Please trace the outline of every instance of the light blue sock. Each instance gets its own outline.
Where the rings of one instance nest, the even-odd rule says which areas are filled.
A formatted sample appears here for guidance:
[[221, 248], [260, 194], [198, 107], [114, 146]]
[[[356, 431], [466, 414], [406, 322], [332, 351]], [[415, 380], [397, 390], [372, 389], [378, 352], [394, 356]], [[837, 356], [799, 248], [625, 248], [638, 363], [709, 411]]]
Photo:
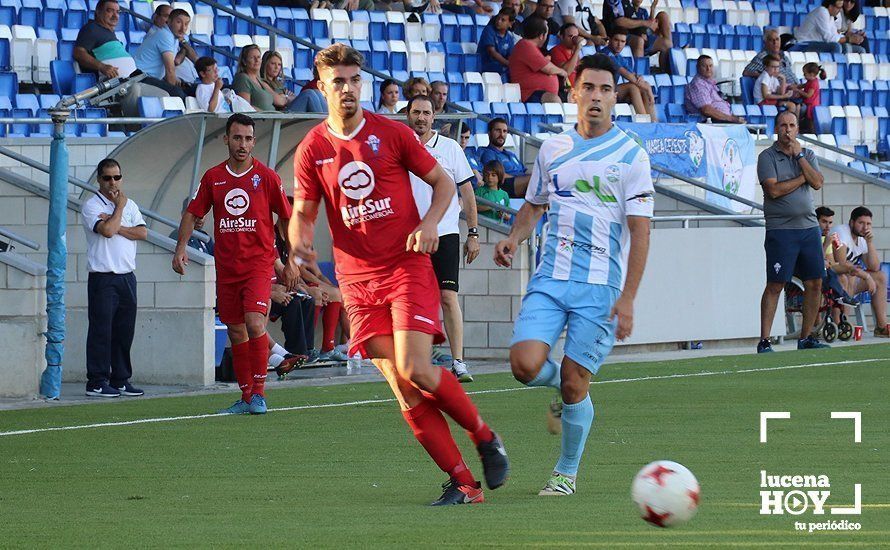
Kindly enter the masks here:
[[560, 388], [561, 381], [560, 368], [553, 360], [548, 357], [537, 376], [526, 384], [528, 386], [549, 386], [558, 389]]
[[582, 401], [574, 404], [564, 404], [562, 412], [562, 439], [561, 454], [554, 470], [565, 475], [576, 476], [579, 464], [594, 417], [594, 408], [588, 393]]

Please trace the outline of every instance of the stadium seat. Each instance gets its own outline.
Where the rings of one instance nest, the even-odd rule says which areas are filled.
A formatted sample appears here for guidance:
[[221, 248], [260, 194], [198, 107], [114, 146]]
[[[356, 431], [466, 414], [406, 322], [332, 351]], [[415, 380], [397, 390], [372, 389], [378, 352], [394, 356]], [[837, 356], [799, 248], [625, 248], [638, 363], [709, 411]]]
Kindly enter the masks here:
[[15, 94], [15, 106], [16, 110], [27, 110], [30, 114], [27, 116], [34, 116], [40, 108], [37, 96], [33, 94]]
[[149, 97], [140, 97], [138, 103], [140, 117], [147, 118], [163, 118], [163, 106], [161, 102], [161, 98], [148, 96]]
[[92, 73], [81, 73], [79, 74], [75, 74], [74, 81], [73, 92], [77, 93], [85, 90], [96, 85], [96, 76]]
[[755, 82], [755, 79], [751, 77], [746, 77], [742, 76], [740, 79], [741, 92], [743, 104], [750, 105], [755, 103], [753, 95], [753, 91]]
[[349, 36], [353, 41], [358, 40], [362, 40], [366, 41], [370, 39], [370, 17], [369, 12], [357, 10], [351, 13], [351, 20], [349, 32], [350, 36]]

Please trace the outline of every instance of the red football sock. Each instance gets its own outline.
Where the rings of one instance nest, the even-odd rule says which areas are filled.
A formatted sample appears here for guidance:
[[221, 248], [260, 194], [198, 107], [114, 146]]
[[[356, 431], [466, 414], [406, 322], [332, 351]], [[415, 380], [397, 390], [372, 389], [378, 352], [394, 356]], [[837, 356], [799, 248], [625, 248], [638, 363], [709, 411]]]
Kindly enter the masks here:
[[418, 405], [402, 412], [406, 421], [413, 431], [415, 437], [438, 466], [442, 470], [462, 485], [470, 484], [475, 486], [476, 480], [464, 462], [450, 431], [448, 424], [441, 412], [428, 400], [424, 400]]
[[450, 372], [440, 368], [441, 375], [439, 385], [432, 393], [422, 392], [425, 396], [429, 396], [436, 407], [447, 414], [466, 430], [473, 442], [477, 445], [481, 442], [487, 442], [493, 440], [493, 435], [490, 429], [481, 418], [476, 407], [467, 395], [455, 376]]
[[323, 335], [322, 352], [327, 352], [334, 349], [335, 339], [335, 333], [338, 326], [342, 302], [331, 302], [325, 306], [323, 314]]
[[259, 337], [248, 340], [252, 378], [253, 382], [252, 393], [264, 397], [264, 386], [267, 374], [269, 348], [268, 335], [265, 333]]
[[249, 341], [237, 344], [231, 346], [232, 354], [233, 367], [238, 385], [242, 392], [242, 400], [249, 403], [252, 393], [253, 382], [251, 366], [251, 359]]

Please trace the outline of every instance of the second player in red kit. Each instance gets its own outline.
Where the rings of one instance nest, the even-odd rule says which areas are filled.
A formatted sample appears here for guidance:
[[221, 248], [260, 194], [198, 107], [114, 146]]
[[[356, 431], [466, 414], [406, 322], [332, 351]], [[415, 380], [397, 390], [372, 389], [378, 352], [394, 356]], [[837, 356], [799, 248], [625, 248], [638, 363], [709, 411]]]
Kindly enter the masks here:
[[[319, 203], [323, 198], [332, 235], [338, 279], [351, 326], [351, 354], [358, 351], [371, 358], [391, 386], [405, 418], [420, 443], [449, 478], [436, 505], [475, 503], [484, 501], [482, 489], [463, 460], [442, 412], [447, 414], [469, 433], [482, 459], [485, 480], [491, 490], [504, 484], [510, 467], [501, 439], [487, 426], [453, 374], [431, 365], [431, 345], [444, 339], [439, 319], [439, 290], [429, 256], [438, 246], [437, 225], [448, 207], [456, 186], [405, 124], [363, 111], [359, 104], [363, 58], [358, 51], [338, 43], [318, 52], [315, 62], [319, 75], [319, 89], [326, 98], [330, 112], [327, 120], [310, 131], [299, 145], [294, 158], [295, 172], [294, 212], [289, 227], [290, 258], [284, 277], [293, 278], [298, 271], [298, 258], [311, 259], [314, 229]], [[409, 170], [433, 187], [432, 205], [423, 220], [419, 219], [409, 178]]]
[[206, 172], [181, 221], [173, 269], [182, 274], [187, 263], [186, 243], [191, 235], [196, 219], [204, 217], [212, 207], [215, 221], [214, 227], [217, 303], [220, 320], [227, 325], [232, 352], [233, 365], [242, 396], [234, 405], [220, 412], [261, 414], [266, 412], [264, 389], [269, 348], [265, 327], [271, 294], [271, 278], [276, 257], [273, 213], [282, 221], [290, 218], [290, 206], [279, 177], [275, 172], [252, 157], [255, 122], [247, 115], [235, 114], [228, 119], [224, 138], [229, 150], [229, 159]]

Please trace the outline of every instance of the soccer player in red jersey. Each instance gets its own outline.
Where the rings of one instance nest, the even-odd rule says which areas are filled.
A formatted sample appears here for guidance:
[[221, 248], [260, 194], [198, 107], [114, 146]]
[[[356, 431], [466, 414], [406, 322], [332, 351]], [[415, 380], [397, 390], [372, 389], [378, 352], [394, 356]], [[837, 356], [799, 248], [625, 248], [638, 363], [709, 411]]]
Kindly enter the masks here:
[[[335, 44], [317, 53], [315, 64], [319, 74], [319, 90], [325, 95], [329, 109], [328, 119], [311, 130], [298, 147], [294, 160], [295, 170], [294, 214], [289, 223], [290, 255], [284, 278], [296, 276], [300, 259], [310, 260], [315, 256], [311, 248], [319, 203], [323, 198], [332, 235], [338, 280], [351, 326], [351, 355], [357, 351], [371, 358], [391, 386], [405, 418], [420, 443], [449, 478], [442, 496], [432, 505], [475, 503], [483, 501], [482, 489], [463, 460], [442, 412], [447, 414], [469, 433], [482, 459], [485, 480], [490, 490], [505, 484], [510, 466], [500, 438], [487, 426], [453, 374], [431, 365], [431, 344], [445, 340], [439, 321], [439, 292], [429, 255], [438, 248], [437, 225], [448, 207], [455, 185], [406, 125], [360, 109], [362, 54], [342, 44]], [[409, 170], [433, 187], [432, 205], [421, 221], [413, 198]]]
[[182, 216], [172, 268], [182, 275], [188, 263], [187, 244], [196, 220], [204, 217], [213, 207], [215, 250], [217, 305], [220, 320], [226, 324], [232, 351], [233, 366], [242, 396], [234, 405], [219, 412], [230, 414], [263, 414], [267, 410], [264, 393], [269, 346], [265, 328], [271, 293], [271, 279], [276, 258], [273, 212], [282, 226], [290, 216], [291, 209], [278, 175], [253, 157], [255, 123], [248, 115], [234, 113], [227, 121], [224, 139], [229, 151], [229, 159], [205, 172], [193, 199]]

